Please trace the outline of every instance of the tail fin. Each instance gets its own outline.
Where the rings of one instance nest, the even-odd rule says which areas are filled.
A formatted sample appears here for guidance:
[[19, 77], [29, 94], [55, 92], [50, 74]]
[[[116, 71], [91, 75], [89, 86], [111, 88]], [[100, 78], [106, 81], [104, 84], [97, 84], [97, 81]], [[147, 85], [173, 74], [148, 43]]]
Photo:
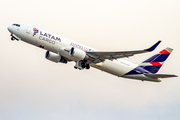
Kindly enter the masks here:
[[161, 51], [157, 54], [156, 54], [143, 62], [139, 64], [139, 66], [151, 72], [152, 73], [157, 73], [165, 61], [173, 50], [172, 48], [167, 47], [167, 48]]

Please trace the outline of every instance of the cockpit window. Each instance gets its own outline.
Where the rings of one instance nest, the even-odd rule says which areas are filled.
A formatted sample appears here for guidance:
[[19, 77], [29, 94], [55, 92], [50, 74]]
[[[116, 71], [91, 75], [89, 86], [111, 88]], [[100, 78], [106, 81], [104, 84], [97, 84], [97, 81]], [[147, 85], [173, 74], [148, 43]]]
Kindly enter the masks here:
[[12, 24], [15, 26], [20, 27], [20, 25], [18, 24]]

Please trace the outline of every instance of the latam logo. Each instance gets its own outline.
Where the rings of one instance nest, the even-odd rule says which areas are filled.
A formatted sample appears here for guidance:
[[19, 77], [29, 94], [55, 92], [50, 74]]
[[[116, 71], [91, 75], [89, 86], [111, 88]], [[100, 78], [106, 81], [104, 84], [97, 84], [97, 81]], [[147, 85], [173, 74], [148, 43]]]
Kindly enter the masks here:
[[39, 30], [35, 28], [33, 28], [34, 33], [33, 34], [33, 38], [34, 36], [35, 34], [36, 36], [36, 32], [37, 34]]

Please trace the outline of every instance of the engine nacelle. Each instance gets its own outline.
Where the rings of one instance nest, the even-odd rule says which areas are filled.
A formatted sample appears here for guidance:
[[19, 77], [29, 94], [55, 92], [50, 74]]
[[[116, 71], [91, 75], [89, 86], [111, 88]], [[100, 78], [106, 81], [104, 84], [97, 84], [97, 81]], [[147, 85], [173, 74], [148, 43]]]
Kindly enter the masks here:
[[72, 47], [69, 54], [73, 56], [77, 61], [84, 60], [86, 56], [86, 52], [84, 51], [73, 47], [73, 49]]
[[67, 60], [62, 57], [61, 55], [48, 51], [47, 51], [45, 55], [45, 58], [51, 61], [58, 63], [58, 62], [67, 63]]

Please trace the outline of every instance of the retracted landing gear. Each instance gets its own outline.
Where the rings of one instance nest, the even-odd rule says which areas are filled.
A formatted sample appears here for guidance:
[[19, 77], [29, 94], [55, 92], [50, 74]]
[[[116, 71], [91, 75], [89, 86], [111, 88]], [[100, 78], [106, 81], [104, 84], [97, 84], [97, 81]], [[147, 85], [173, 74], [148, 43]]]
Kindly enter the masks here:
[[90, 66], [88, 62], [86, 61], [88, 60], [85, 60], [81, 61], [77, 61], [75, 66], [73, 67], [76, 69], [77, 69], [81, 70], [87, 68], [85, 69], [90, 69]]
[[15, 40], [19, 41], [19, 39], [14, 36], [13, 35], [12, 33], [11, 36], [11, 40], [14, 41]]

